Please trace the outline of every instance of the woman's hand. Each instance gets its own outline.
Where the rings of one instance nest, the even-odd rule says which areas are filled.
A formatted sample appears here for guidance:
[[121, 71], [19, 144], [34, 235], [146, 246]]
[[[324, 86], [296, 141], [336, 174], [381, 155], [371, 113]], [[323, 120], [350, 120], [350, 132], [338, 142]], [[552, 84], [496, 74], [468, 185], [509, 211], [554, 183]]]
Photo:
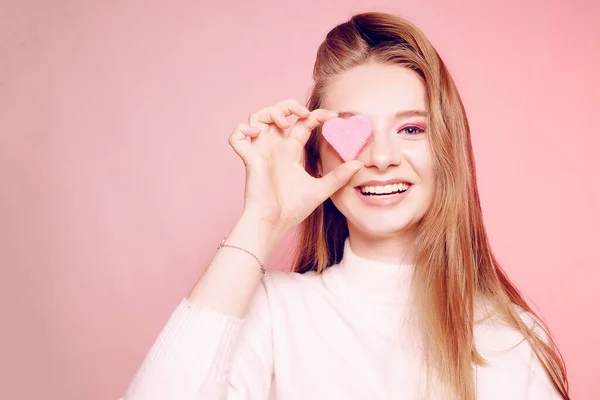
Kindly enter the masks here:
[[[312, 112], [295, 100], [287, 100], [253, 113], [249, 118], [249, 124], [239, 124], [229, 138], [229, 143], [246, 165], [246, 178], [244, 215], [249, 215], [278, 229], [286, 231], [304, 220], [318, 206], [349, 181], [352, 176], [363, 166], [362, 162], [353, 160], [342, 164], [321, 178], [314, 178], [303, 168], [304, 148], [312, 130], [330, 118], [337, 116], [336, 112], [318, 108]], [[287, 136], [284, 131], [290, 126], [286, 117], [292, 114], [296, 114], [299, 118]]]

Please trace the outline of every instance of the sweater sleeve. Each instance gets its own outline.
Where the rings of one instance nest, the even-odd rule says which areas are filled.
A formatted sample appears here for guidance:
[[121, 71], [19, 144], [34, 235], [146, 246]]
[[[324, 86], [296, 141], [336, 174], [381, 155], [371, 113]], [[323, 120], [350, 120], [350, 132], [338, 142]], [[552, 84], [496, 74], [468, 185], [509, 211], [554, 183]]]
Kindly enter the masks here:
[[260, 281], [246, 316], [242, 319], [220, 313], [210, 308], [194, 306], [187, 298], [183, 298], [172, 314], [135, 374], [122, 400], [160, 400], [267, 399], [270, 387], [272, 372], [272, 340], [267, 298], [264, 283]]

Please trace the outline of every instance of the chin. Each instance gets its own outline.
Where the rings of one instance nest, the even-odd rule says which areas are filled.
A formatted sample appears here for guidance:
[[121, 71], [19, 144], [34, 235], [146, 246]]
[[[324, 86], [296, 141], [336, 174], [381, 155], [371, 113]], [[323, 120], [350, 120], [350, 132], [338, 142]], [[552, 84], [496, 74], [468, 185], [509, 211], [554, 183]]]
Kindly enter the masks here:
[[418, 191], [414, 191], [403, 201], [398, 204], [385, 207], [375, 207], [364, 204], [358, 197], [354, 188], [347, 188], [331, 197], [331, 199], [335, 205], [346, 218], [350, 230], [374, 237], [387, 237], [406, 234], [413, 233], [422, 217], [425, 212], [424, 204], [428, 199], [422, 197]]
[[413, 232], [417, 224], [410, 220], [401, 218], [388, 219], [378, 218], [365, 220], [361, 218], [352, 221], [348, 218], [349, 229], [358, 231], [365, 235], [376, 237], [388, 237], [400, 234]]

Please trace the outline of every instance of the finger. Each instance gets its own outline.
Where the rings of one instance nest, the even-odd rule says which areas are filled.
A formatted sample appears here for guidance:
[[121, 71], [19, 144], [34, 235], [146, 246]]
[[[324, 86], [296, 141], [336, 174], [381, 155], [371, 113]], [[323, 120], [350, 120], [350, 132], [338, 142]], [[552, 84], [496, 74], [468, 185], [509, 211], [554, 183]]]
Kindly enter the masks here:
[[275, 106], [269, 106], [254, 113], [250, 115], [249, 120], [249, 124], [255, 126], [259, 127], [266, 133], [270, 132], [269, 125], [274, 124], [281, 129], [286, 129], [280, 127], [280, 124], [286, 125], [282, 120], [277, 121], [276, 119], [279, 115], [276, 111]]
[[317, 109], [312, 111], [308, 117], [304, 119], [298, 120], [290, 132], [288, 137], [299, 141], [304, 147], [313, 130], [329, 119], [337, 117], [338, 113], [334, 111], [323, 109]]
[[293, 114], [296, 115], [300, 118], [306, 118], [310, 114], [310, 110], [296, 100], [291, 98], [290, 100], [286, 100], [276, 104], [275, 106], [283, 112], [286, 117]]
[[[253, 125], [277, 123], [273, 117], [283, 115], [283, 117], [287, 117], [293, 114], [297, 115], [300, 118], [305, 118], [310, 114], [309, 110], [297, 101], [292, 99], [293, 100], [286, 100], [269, 107], [264, 108], [250, 115], [249, 119], [249, 123]], [[286, 122], [288, 120], [284, 118]], [[285, 127], [289, 127], [289, 123], [288, 125]]]
[[259, 128], [255, 127], [245, 124], [238, 124], [232, 133], [229, 138], [229, 143], [234, 150], [240, 157], [244, 162], [247, 166], [249, 162], [249, 157], [251, 153], [251, 142], [246, 138], [255, 138], [259, 136], [261, 132]]
[[241, 125], [240, 130], [245, 136], [251, 138], [255, 138], [259, 136], [261, 132], [261, 129], [257, 127], [251, 125], [243, 124], [239, 124]]
[[288, 100], [283, 102], [276, 104], [274, 108], [271, 112], [271, 115], [277, 126], [284, 130], [290, 127], [290, 123], [287, 118], [288, 116], [292, 115], [296, 115], [300, 119], [306, 118], [310, 115], [310, 111], [304, 106], [295, 100]]
[[290, 127], [290, 124], [283, 112], [277, 108], [273, 107], [269, 112], [271, 118], [278, 127], [282, 129], [286, 129]]
[[364, 163], [358, 160], [351, 160], [338, 166], [321, 178], [317, 180], [319, 187], [318, 192], [320, 196], [319, 201], [324, 201], [342, 187], [363, 167]]

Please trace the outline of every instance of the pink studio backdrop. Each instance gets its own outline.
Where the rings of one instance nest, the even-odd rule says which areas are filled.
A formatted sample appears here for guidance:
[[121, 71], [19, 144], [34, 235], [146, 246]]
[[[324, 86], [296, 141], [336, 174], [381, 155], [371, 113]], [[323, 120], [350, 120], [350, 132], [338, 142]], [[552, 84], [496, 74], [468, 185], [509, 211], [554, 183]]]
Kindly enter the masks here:
[[[565, 356], [575, 399], [600, 399], [597, 371], [600, 321], [598, 279], [600, 205], [597, 114], [600, 108], [598, 3], [577, 1], [501, 1], [338, 1], [270, 2], [118, 1], [2, 1], [0, 8], [0, 249], [2, 326], [0, 338], [0, 397], [7, 399], [115, 399], [122, 396], [134, 372], [178, 301], [192, 286], [239, 215], [243, 200], [244, 167], [226, 141], [232, 129], [254, 110], [288, 97], [305, 101], [316, 49], [328, 30], [357, 11], [378, 10], [396, 12], [409, 18], [425, 31], [447, 63], [457, 83], [470, 118], [484, 212], [493, 247], [511, 277], [544, 314]], [[273, 268], [285, 268], [290, 235], [270, 263]]]

